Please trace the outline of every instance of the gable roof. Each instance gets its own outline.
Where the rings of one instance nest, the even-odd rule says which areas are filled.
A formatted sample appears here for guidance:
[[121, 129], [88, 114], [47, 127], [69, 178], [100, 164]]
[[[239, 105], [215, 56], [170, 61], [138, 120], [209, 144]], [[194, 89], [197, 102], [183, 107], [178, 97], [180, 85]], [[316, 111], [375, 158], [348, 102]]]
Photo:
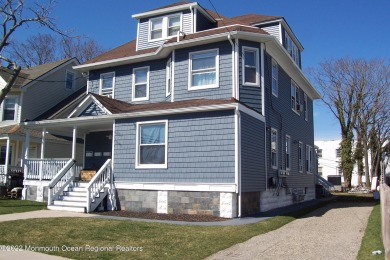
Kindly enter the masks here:
[[[65, 59], [49, 63], [36, 66], [30, 68], [22, 69], [18, 77], [13, 86], [14, 89], [22, 88], [40, 78], [46, 74], [58, 68], [66, 63], [73, 61], [77, 63], [78, 65], [78, 62], [76, 58], [67, 58], [69, 59]], [[7, 68], [1, 67], [0, 70], [0, 75], [7, 83], [10, 78], [12, 74], [12, 70], [11, 70]]]

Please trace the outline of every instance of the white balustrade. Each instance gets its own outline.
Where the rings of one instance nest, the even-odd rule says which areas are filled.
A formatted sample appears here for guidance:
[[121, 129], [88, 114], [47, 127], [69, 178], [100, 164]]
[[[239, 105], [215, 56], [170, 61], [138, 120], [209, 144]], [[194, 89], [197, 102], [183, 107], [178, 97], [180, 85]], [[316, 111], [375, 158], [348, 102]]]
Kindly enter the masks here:
[[108, 159], [95, 175], [89, 183], [86, 189], [87, 189], [87, 212], [89, 212], [94, 209], [91, 209], [91, 203], [95, 201], [95, 199], [99, 194], [101, 192], [104, 190], [106, 184], [112, 183], [112, 176], [111, 159]]
[[26, 159], [25, 162], [26, 166], [25, 179], [30, 180], [50, 180], [66, 165], [69, 160], [70, 159]]
[[75, 163], [74, 159], [70, 159], [62, 168], [54, 177], [50, 182], [48, 186], [49, 190], [48, 199], [48, 205], [52, 205], [54, 199], [56, 199], [63, 190], [74, 180], [74, 176], [73, 167]]

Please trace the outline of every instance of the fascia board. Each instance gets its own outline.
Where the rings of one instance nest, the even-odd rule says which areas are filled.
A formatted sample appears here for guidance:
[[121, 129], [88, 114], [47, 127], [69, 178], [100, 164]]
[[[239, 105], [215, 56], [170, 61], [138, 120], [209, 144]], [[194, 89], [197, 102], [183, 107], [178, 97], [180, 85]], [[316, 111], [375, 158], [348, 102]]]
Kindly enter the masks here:
[[198, 5], [198, 3], [194, 2], [192, 3], [184, 4], [161, 9], [154, 10], [141, 13], [132, 15], [132, 18], [139, 19], [155, 16], [172, 12], [179, 11], [187, 9], [191, 8], [189, 7], [194, 7]]

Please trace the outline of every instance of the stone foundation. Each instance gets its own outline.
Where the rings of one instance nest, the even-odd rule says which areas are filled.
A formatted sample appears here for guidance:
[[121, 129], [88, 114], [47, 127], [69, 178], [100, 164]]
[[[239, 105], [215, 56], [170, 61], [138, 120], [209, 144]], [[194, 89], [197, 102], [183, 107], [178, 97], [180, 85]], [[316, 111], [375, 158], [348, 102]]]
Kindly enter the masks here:
[[118, 209], [123, 210], [127, 210], [141, 212], [148, 212], [168, 214], [191, 214], [210, 215], [228, 218], [232, 218], [237, 217], [237, 194], [233, 193], [229, 193], [204, 191], [200, 192], [188, 191], [158, 191], [136, 190], [124, 190], [117, 189]]
[[48, 187], [46, 186], [40, 186], [30, 185], [26, 185], [25, 190], [26, 188], [26, 198], [27, 200], [43, 202], [47, 202], [48, 200]]
[[[268, 190], [260, 193], [260, 212], [263, 212], [274, 209], [287, 206], [294, 204], [293, 197], [290, 189], [286, 190], [287, 189], [280, 189], [279, 191], [279, 195], [276, 194], [276, 190], [274, 189], [270, 189]], [[315, 189], [314, 187], [312, 188], [301, 188], [305, 191], [305, 196], [304, 201], [307, 201], [315, 199]]]

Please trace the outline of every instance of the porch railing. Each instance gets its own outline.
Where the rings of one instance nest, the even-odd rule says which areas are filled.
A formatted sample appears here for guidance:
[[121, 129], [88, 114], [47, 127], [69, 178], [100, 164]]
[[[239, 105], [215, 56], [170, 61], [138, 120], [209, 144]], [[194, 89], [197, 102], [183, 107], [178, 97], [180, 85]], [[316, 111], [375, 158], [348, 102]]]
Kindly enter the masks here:
[[91, 208], [91, 203], [95, 201], [96, 197], [104, 190], [106, 184], [112, 183], [112, 176], [111, 159], [108, 159], [95, 175], [89, 183], [86, 189], [87, 189], [87, 213], [92, 211], [95, 208]]
[[[331, 190], [334, 186], [331, 182], [328, 181], [318, 174], [315, 174], [316, 185], [317, 184], [318, 184], [322, 186], [324, 190], [324, 194], [322, 195], [327, 195], [329, 194]], [[328, 194], [325, 194], [326, 193]]]
[[48, 205], [52, 205], [55, 198], [56, 199], [64, 190], [74, 179], [74, 174], [73, 167], [75, 163], [75, 160], [71, 159], [63, 166], [63, 167], [54, 177], [50, 182], [48, 186], [49, 190], [48, 197]]
[[5, 165], [0, 165], [0, 184], [5, 184], [7, 181], [7, 175], [9, 174], [19, 173], [23, 172], [23, 167], [17, 166], [8, 166], [8, 174], [6, 172], [5, 167], [6, 169]]
[[69, 160], [70, 159], [26, 159], [25, 164], [26, 169], [24, 171], [24, 179], [27, 180], [52, 180], [56, 173], [57, 173], [66, 165]]

